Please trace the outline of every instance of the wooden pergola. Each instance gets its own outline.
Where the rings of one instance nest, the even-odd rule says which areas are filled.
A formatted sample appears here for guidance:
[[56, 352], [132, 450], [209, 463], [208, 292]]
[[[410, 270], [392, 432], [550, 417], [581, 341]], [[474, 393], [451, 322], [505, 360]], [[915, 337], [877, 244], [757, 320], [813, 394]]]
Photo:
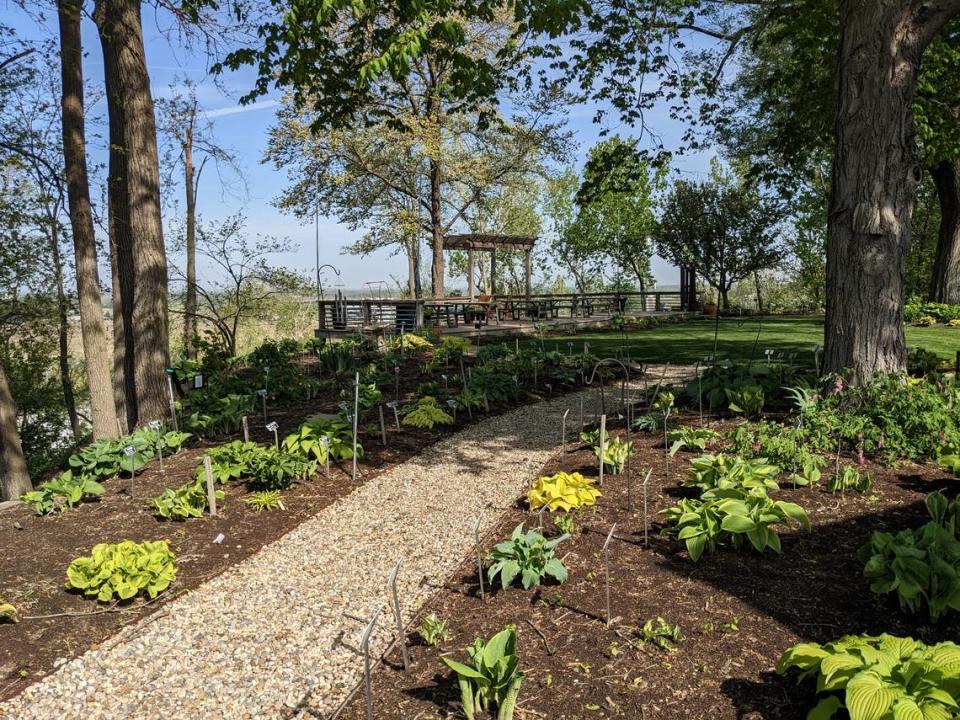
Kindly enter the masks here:
[[528, 301], [532, 293], [532, 251], [536, 241], [537, 237], [507, 235], [483, 234], [450, 234], [445, 237], [445, 249], [456, 250], [466, 250], [468, 257], [468, 276], [469, 296], [472, 301], [475, 296], [475, 281], [474, 277], [475, 255], [476, 251], [490, 251], [490, 283], [489, 294], [496, 295], [495, 279], [496, 275], [496, 249], [503, 247], [522, 249], [525, 251], [524, 257], [525, 279], [525, 294]]

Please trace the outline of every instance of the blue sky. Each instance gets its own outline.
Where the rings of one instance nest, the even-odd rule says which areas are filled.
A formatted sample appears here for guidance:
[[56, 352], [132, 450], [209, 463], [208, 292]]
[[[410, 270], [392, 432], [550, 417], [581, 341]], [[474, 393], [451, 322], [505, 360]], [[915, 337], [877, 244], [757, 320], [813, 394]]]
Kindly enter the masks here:
[[[197, 84], [199, 102], [209, 113], [219, 144], [231, 148], [238, 155], [250, 196], [236, 198], [222, 192], [215, 172], [204, 173], [198, 201], [199, 212], [207, 219], [219, 219], [241, 210], [247, 215], [249, 232], [289, 237], [300, 249], [278, 259], [293, 268], [311, 272], [315, 264], [315, 232], [313, 223], [303, 225], [271, 204], [285, 184], [285, 173], [261, 162], [278, 103], [276, 92], [251, 106], [239, 106], [237, 98], [252, 87], [254, 73], [248, 69], [222, 77], [218, 87], [207, 74], [203, 56], [173, 45], [161, 31], [169, 24], [145, 3], [143, 21], [148, 64], [155, 99], [169, 94], [171, 84], [180, 84], [185, 77]], [[342, 254], [340, 249], [357, 235], [334, 219], [321, 217], [319, 231], [322, 263], [329, 262], [341, 269], [340, 283], [347, 288], [361, 288], [365, 282], [383, 280], [392, 286], [391, 276], [405, 278], [406, 260], [383, 250], [364, 258]], [[592, 122], [595, 106], [572, 106], [567, 121], [577, 143], [576, 164], [581, 166], [587, 151], [600, 137], [601, 128]], [[56, 36], [56, 14], [38, 21], [7, 3], [2, 21], [13, 26], [24, 39]], [[102, 86], [103, 67], [95, 25], [85, 18], [83, 28], [85, 78], [92, 85]], [[667, 149], [675, 146], [686, 128], [670, 119], [660, 107], [647, 115], [647, 123], [661, 136]], [[676, 157], [674, 171], [696, 176], [709, 170], [709, 154]], [[654, 264], [654, 273], [661, 284], [678, 284], [678, 271], [657, 257]], [[630, 127], [609, 123], [608, 130], [625, 136], [634, 134]], [[105, 147], [90, 147], [94, 162], [105, 162]], [[87, 113], [106, 117], [105, 105], [102, 100]]]

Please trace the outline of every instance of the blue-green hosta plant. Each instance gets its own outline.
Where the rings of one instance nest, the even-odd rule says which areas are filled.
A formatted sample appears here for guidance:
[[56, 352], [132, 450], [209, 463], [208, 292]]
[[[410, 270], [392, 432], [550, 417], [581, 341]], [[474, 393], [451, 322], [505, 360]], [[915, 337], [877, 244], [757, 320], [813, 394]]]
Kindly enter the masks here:
[[748, 417], [754, 417], [760, 414], [763, 408], [765, 401], [764, 389], [758, 385], [746, 385], [738, 388], [725, 388], [724, 391], [726, 395], [729, 409], [735, 413], [742, 414]]
[[446, 425], [453, 424], [454, 419], [438, 405], [435, 397], [427, 396], [418, 401], [413, 407], [407, 410], [401, 424], [413, 427], [431, 429], [438, 424]]
[[[618, 437], [607, 437], [604, 443], [602, 454], [603, 465], [607, 472], [618, 474], [622, 473], [626, 464], [628, 457], [632, 453], [634, 445], [632, 441], [625, 441]], [[601, 457], [601, 449], [598, 445], [593, 448], [594, 453], [599, 460]]]
[[[282, 445], [284, 451], [302, 458], [315, 460], [320, 463], [326, 463], [328, 458], [335, 461], [353, 460], [352, 426], [339, 420], [324, 420], [318, 419], [304, 422], [297, 431], [284, 438]], [[363, 458], [363, 447], [358, 442], [357, 449], [357, 458]]]
[[769, 548], [778, 553], [781, 549], [780, 539], [774, 526], [787, 523], [792, 520], [798, 522], [806, 529], [810, 530], [810, 521], [802, 507], [794, 503], [773, 500], [765, 494], [752, 493], [742, 489], [717, 489], [706, 492], [701, 500], [681, 499], [677, 505], [661, 511], [674, 526], [678, 540], [684, 541], [692, 560], [697, 561], [705, 551], [714, 552], [719, 544], [728, 542], [738, 549], [748, 543], [759, 553]]
[[827, 644], [801, 643], [788, 649], [777, 663], [777, 671], [782, 674], [793, 668], [800, 670], [799, 681], [816, 678], [817, 703], [807, 714], [808, 720], [825, 720], [848, 717], [852, 720], [953, 720], [958, 717], [958, 704], [960, 700], [960, 647], [949, 641], [930, 646], [916, 640], [883, 634], [879, 636], [846, 636]]
[[691, 460], [691, 474], [683, 484], [687, 487], [695, 487], [705, 492], [717, 489], [742, 489], [750, 493], [766, 495], [769, 490], [778, 490], [779, 486], [774, 479], [778, 472], [778, 468], [768, 464], [764, 458], [745, 459], [720, 453], [704, 455]]
[[[211, 460], [212, 473], [215, 481], [222, 484], [230, 481], [239, 479], [249, 473], [255, 458], [262, 452], [263, 448], [256, 443], [236, 440], [212, 449], [207, 453]], [[203, 461], [198, 464], [196, 471], [196, 477], [198, 481], [205, 481], [205, 471]]]
[[440, 658], [443, 663], [457, 674], [464, 714], [467, 720], [474, 720], [478, 713], [496, 712], [496, 720], [512, 720], [523, 677], [519, 667], [519, 659], [516, 653], [517, 639], [515, 626], [509, 625], [486, 642], [478, 637], [467, 650], [470, 660], [468, 665], [444, 657]]
[[127, 540], [116, 544], [99, 544], [94, 547], [90, 556], [81, 557], [72, 561], [66, 571], [68, 588], [80, 590], [86, 596], [95, 596], [100, 602], [110, 602], [115, 596], [120, 600], [127, 600], [145, 591], [151, 600], [175, 581], [177, 570], [175, 558], [166, 541], [137, 543]]
[[717, 439], [718, 435], [715, 431], [709, 428], [700, 428], [686, 426], [670, 431], [666, 438], [672, 443], [669, 452], [672, 457], [681, 449], [705, 451], [710, 442]]
[[549, 576], [562, 584], [567, 578], [567, 570], [561, 560], [555, 556], [555, 547], [570, 537], [566, 533], [548, 541], [539, 529], [533, 528], [525, 532], [523, 522], [514, 529], [509, 540], [499, 543], [491, 550], [488, 559], [491, 563], [488, 569], [488, 579], [492, 584], [498, 575], [503, 588], [507, 589], [519, 575], [524, 590], [539, 585]]
[[[182, 520], [202, 517], [208, 506], [208, 496], [205, 482], [198, 479], [193, 482], [185, 484], [175, 489], [167, 489], [160, 495], [151, 501], [154, 516], [161, 519], [176, 520]], [[222, 500], [226, 497], [223, 491], [215, 490], [216, 500]]]
[[75, 475], [69, 470], [62, 473], [60, 477], [46, 482], [41, 485], [35, 490], [29, 491], [20, 497], [23, 502], [32, 506], [34, 511], [38, 515], [43, 515], [72, 508], [79, 503], [89, 501], [99, 497], [104, 493], [104, 487], [90, 476], [79, 474]]

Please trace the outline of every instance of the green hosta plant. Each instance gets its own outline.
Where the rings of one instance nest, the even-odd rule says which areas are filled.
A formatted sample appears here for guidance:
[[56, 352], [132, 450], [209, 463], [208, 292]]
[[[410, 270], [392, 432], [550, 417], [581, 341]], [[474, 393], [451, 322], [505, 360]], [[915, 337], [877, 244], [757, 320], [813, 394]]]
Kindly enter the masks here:
[[705, 551], [714, 552], [720, 543], [728, 541], [738, 549], [748, 542], [760, 553], [769, 548], [778, 553], [781, 549], [780, 538], [773, 526], [795, 520], [809, 531], [810, 522], [803, 508], [794, 503], [773, 500], [765, 494], [755, 494], [742, 489], [718, 489], [706, 492], [701, 500], [681, 499], [677, 505], [662, 511], [677, 532], [677, 539], [684, 541], [692, 560], [697, 561]]
[[713, 430], [709, 428], [681, 427], [668, 433], [667, 438], [672, 444], [669, 451], [671, 456], [675, 455], [680, 449], [684, 449], [704, 451], [706, 450], [708, 443], [718, 438], [718, 434]]
[[655, 398], [651, 406], [651, 410], [663, 416], [665, 422], [672, 411], [676, 398], [672, 391], [661, 391]]
[[260, 491], [254, 492], [247, 496], [244, 501], [248, 506], [256, 512], [279, 510], [286, 510], [282, 493], [278, 491]]
[[0, 623], [6, 623], [4, 622], [15, 623], [19, 622], [19, 617], [15, 606], [9, 603], [4, 602], [2, 598], [0, 598]]
[[[309, 420], [301, 425], [297, 431], [283, 439], [282, 448], [288, 453], [307, 459], [312, 458], [321, 463], [326, 463], [328, 458], [335, 461], [353, 460], [352, 426], [337, 420]], [[357, 448], [358, 459], [363, 457], [363, 447], [358, 443]]]
[[601, 494], [594, 486], [594, 480], [586, 478], [581, 473], [571, 473], [559, 472], [551, 476], [538, 477], [533, 487], [527, 492], [527, 498], [531, 509], [537, 509], [545, 505], [552, 511], [562, 510], [567, 511], [581, 507], [594, 505]]
[[515, 626], [508, 626], [485, 642], [478, 637], [467, 650], [470, 660], [468, 665], [444, 657], [440, 660], [457, 674], [464, 714], [467, 720], [474, 720], [477, 714], [496, 711], [496, 720], [512, 720], [523, 677], [518, 667], [519, 659], [516, 653], [517, 636]]
[[572, 537], [578, 532], [578, 528], [575, 517], [573, 513], [565, 514], [553, 516], [553, 522], [555, 526], [561, 533], [566, 534]]
[[724, 389], [728, 402], [728, 407], [732, 412], [742, 414], [748, 417], [754, 417], [758, 415], [763, 408], [765, 401], [764, 389], [758, 385], [747, 385], [739, 388], [726, 388]]
[[848, 490], [853, 490], [863, 493], [869, 491], [872, 486], [873, 481], [871, 473], [867, 472], [862, 474], [855, 468], [851, 466], [845, 466], [840, 472], [831, 476], [827, 484], [827, 489], [833, 493], [842, 493]]
[[[618, 437], [608, 437], [604, 443], [602, 451], [602, 459], [604, 467], [607, 471], [614, 474], [618, 474], [622, 473], [626, 464], [628, 457], [632, 453], [634, 445], [632, 441], [625, 441]], [[601, 457], [601, 448], [597, 446], [592, 449], [599, 460]]]
[[813, 486], [819, 483], [822, 476], [820, 468], [821, 463], [811, 461], [804, 464], [801, 471], [790, 475], [790, 479], [795, 486]]
[[800, 682], [812, 677], [817, 679], [816, 692], [820, 697], [807, 716], [810, 720], [828, 720], [832, 718], [849, 716], [850, 720], [951, 720], [957, 717], [960, 698], [960, 647], [949, 641], [929, 646], [910, 638], [901, 638], [884, 634], [879, 636], [846, 636], [827, 644], [801, 643], [788, 649], [777, 663], [777, 671], [782, 674], [793, 668], [800, 670]]
[[[242, 477], [248, 474], [254, 460], [263, 450], [261, 446], [253, 442], [245, 442], [236, 440], [212, 449], [208, 452], [211, 462], [212, 473], [214, 480], [222, 484]], [[200, 462], [196, 470], [196, 478], [200, 481], [205, 481], [205, 473], [204, 464]]]
[[739, 457], [722, 454], [708, 454], [691, 460], [691, 475], [683, 484], [688, 487], [696, 487], [705, 492], [717, 489], [742, 489], [750, 493], [765, 495], [770, 490], [779, 490], [778, 485], [774, 479], [779, 470], [761, 458], [747, 460]]
[[246, 472], [248, 486], [257, 490], [275, 491], [287, 489], [296, 479], [303, 479], [314, 474], [317, 468], [316, 461], [304, 459], [277, 449], [273, 447], [263, 448], [251, 461], [248, 474]]
[[20, 498], [23, 502], [31, 505], [37, 515], [43, 515], [56, 511], [62, 511], [72, 508], [79, 503], [88, 501], [101, 496], [104, 492], [104, 487], [89, 476], [79, 474], [75, 475], [69, 469], [58, 478], [43, 483], [38, 489], [26, 493]]
[[519, 575], [524, 590], [540, 585], [546, 577], [551, 577], [561, 583], [567, 579], [567, 570], [560, 559], [555, 556], [555, 547], [570, 537], [565, 534], [550, 540], [545, 538], [539, 529], [530, 529], [524, 533], [524, 524], [520, 523], [514, 530], [509, 540], [497, 544], [487, 557], [491, 564], [488, 570], [488, 578], [491, 583], [499, 575], [502, 586], [506, 590]]
[[403, 417], [402, 424], [414, 427], [431, 429], [438, 424], [446, 425], [453, 424], [455, 419], [439, 407], [435, 398], [428, 396], [418, 401], [415, 406], [408, 410]]
[[662, 425], [661, 421], [654, 414], [646, 414], [638, 416], [634, 419], [632, 427], [633, 431], [651, 433], [660, 429]]
[[663, 650], [668, 651], [672, 651], [676, 649], [676, 645], [683, 641], [683, 637], [679, 625], [669, 623], [663, 618], [659, 616], [645, 621], [640, 632], [642, 638], [644, 642], [651, 642]]
[[[581, 431], [579, 436], [581, 441], [586, 444], [594, 446], [598, 446], [601, 438], [601, 432], [599, 428], [588, 431]], [[605, 441], [608, 435], [604, 434]]]
[[91, 556], [77, 558], [71, 562], [67, 569], [67, 587], [82, 591], [84, 595], [95, 596], [100, 602], [110, 602], [115, 596], [120, 600], [127, 600], [145, 591], [151, 599], [167, 588], [176, 578], [177, 568], [174, 555], [165, 541], [137, 543], [129, 540], [116, 544], [98, 544], [92, 550]]
[[[162, 519], [183, 520], [189, 518], [197, 518], [202, 517], [208, 506], [208, 497], [205, 481], [195, 480], [194, 482], [185, 484], [175, 489], [167, 489], [162, 494], [151, 501], [155, 516]], [[223, 491], [215, 490], [216, 500], [221, 500], [225, 498]]]
[[449, 639], [450, 635], [447, 623], [439, 618], [435, 613], [432, 612], [424, 617], [418, 629], [418, 634], [425, 643], [430, 646], [434, 646]]

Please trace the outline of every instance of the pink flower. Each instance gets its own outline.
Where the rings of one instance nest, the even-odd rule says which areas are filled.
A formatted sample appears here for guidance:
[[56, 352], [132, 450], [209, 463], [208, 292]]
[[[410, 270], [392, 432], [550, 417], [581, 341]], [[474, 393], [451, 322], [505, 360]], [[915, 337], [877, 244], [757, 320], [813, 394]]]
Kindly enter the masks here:
[[834, 393], [841, 393], [844, 388], [844, 382], [843, 377], [838, 375], [835, 379], [834, 388]]
[[751, 445], [753, 452], [759, 452], [761, 449], [761, 444], [757, 442], [756, 442]]
[[857, 454], [857, 461], [858, 465], [865, 465], [865, 459], [864, 454], [862, 448], [859, 448]]

